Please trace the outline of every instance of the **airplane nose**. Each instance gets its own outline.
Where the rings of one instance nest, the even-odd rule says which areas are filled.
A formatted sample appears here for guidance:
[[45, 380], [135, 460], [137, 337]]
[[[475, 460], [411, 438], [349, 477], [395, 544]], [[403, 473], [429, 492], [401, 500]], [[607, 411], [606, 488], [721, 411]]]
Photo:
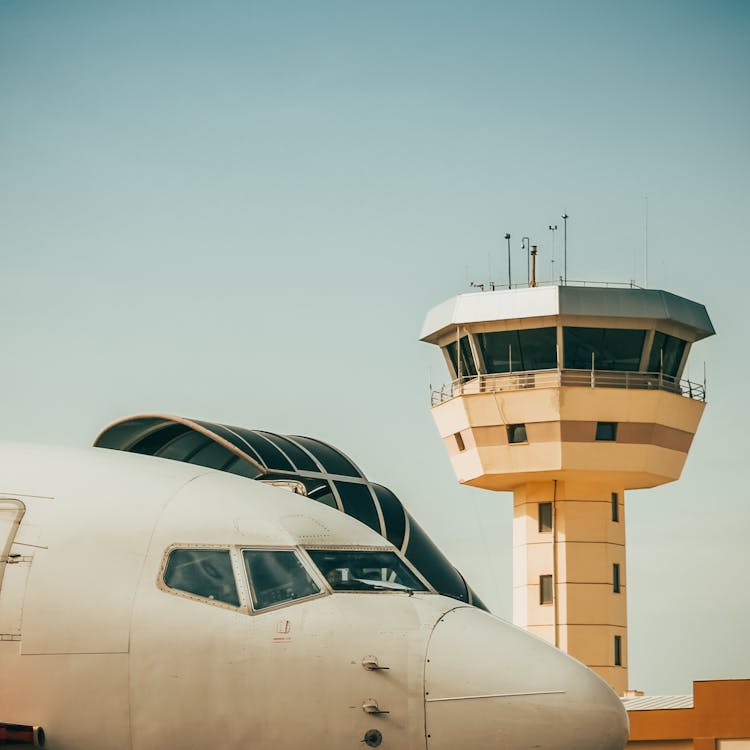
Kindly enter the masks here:
[[425, 669], [425, 697], [428, 750], [494, 750], [623, 750], [629, 729], [627, 715], [620, 700], [606, 683], [580, 663], [541, 640], [478, 609], [463, 607], [449, 611], [439, 619], [430, 638]]

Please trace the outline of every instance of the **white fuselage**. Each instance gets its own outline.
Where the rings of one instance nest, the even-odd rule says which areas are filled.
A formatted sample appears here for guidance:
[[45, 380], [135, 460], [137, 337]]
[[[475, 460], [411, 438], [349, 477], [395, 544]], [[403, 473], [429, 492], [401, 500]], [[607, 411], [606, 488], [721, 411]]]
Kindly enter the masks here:
[[[430, 591], [416, 593], [391, 589], [335, 592], [310, 560], [308, 549], [396, 550], [377, 533], [340, 512], [278, 488], [196, 466], [102, 449], [70, 450], [10, 445], [0, 448], [0, 612], [0, 721], [44, 726], [48, 748], [71, 750], [175, 750], [244, 747], [266, 750], [303, 747], [345, 750], [380, 741], [383, 748], [438, 750], [477, 748], [619, 750], [625, 743], [627, 720], [617, 696], [589, 670], [547, 644], [480, 610]], [[240, 606], [228, 605], [165, 586], [164, 572], [170, 549], [229, 549], [236, 576]], [[295, 550], [320, 593], [257, 611], [242, 565], [243, 550]]]

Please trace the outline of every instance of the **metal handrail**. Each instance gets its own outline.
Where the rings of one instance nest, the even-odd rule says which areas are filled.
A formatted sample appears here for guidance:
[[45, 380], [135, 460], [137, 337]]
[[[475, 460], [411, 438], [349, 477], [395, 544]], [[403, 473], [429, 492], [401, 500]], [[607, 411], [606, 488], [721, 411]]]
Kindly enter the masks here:
[[459, 395], [569, 386], [576, 387], [636, 389], [641, 390], [663, 390], [696, 400], [706, 401], [706, 391], [705, 384], [697, 383], [658, 372], [647, 372], [592, 370], [551, 369], [547, 370], [524, 371], [512, 373], [490, 373], [463, 377], [443, 386], [439, 390], [431, 389], [431, 404], [435, 406]]
[[[644, 289], [633, 281], [623, 282], [602, 281], [584, 280], [573, 280], [569, 279], [564, 282], [562, 278], [535, 282], [537, 287], [558, 286], [592, 287], [597, 288], [623, 288]], [[508, 289], [507, 283], [489, 281], [482, 283], [471, 282], [469, 286], [480, 290], [480, 292], [489, 291], [502, 291]], [[511, 289], [530, 288], [529, 281], [511, 283]]]

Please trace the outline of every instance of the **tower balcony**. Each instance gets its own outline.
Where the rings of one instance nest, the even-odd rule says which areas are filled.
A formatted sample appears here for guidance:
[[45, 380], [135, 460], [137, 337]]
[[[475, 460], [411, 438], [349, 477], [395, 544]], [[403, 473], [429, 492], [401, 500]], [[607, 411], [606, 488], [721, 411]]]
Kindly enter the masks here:
[[432, 413], [460, 483], [496, 490], [512, 490], [525, 483], [555, 480], [597, 482], [629, 489], [652, 487], [678, 479], [680, 475], [705, 406], [705, 385], [657, 372], [550, 369], [500, 374], [481, 374], [455, 380], [449, 385], [432, 391]]
[[565, 386], [597, 388], [621, 388], [628, 389], [663, 390], [701, 401], [706, 401], [706, 389], [704, 384], [678, 378], [662, 372], [640, 372], [600, 370], [549, 369], [500, 374], [494, 373], [462, 377], [431, 391], [431, 406], [434, 407], [454, 397], [466, 394], [526, 390], [530, 388], [544, 388]]

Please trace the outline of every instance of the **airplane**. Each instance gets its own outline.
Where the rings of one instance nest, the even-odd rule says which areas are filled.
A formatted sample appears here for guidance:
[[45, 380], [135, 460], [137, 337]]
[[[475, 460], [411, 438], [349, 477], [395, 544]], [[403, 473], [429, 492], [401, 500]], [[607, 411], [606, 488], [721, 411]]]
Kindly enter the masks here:
[[343, 750], [366, 746], [400, 750], [574, 750], [622, 750], [628, 735], [627, 715], [618, 697], [596, 674], [549, 644], [490, 614], [390, 491], [369, 481], [346, 455], [323, 442], [163, 415], [136, 415], [105, 428], [90, 449], [7, 444], [0, 446], [0, 723], [0, 743], [45, 746], [54, 750], [200, 750], [225, 748]]

